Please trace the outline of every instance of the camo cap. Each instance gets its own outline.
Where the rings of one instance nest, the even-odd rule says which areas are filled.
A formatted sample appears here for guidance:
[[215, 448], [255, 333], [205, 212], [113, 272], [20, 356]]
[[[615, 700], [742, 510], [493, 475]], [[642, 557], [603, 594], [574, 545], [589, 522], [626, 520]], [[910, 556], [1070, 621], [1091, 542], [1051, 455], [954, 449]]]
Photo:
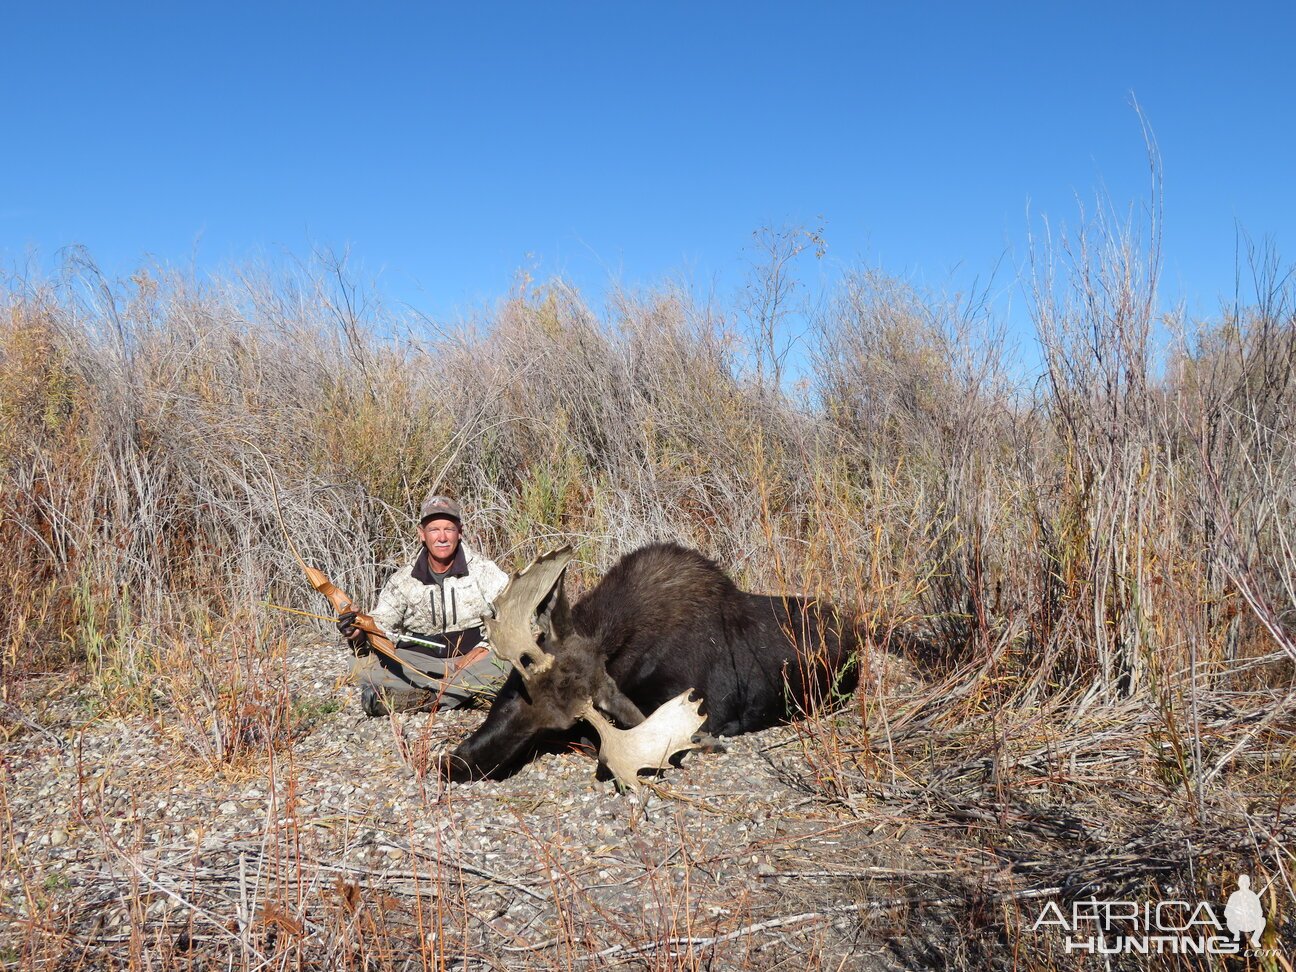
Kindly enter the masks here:
[[424, 500], [420, 510], [420, 525], [425, 524], [431, 519], [440, 517], [452, 519], [457, 523], [462, 523], [462, 513], [460, 505], [448, 496], [440, 495], [431, 495]]

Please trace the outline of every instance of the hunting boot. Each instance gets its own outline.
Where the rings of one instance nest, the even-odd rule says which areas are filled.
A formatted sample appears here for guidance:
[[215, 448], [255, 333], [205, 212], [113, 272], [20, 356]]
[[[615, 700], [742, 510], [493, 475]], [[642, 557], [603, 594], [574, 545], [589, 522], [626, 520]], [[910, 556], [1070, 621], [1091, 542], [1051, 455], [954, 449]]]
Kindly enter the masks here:
[[364, 684], [361, 688], [361, 709], [368, 717], [377, 717], [387, 715], [393, 712], [406, 712], [430, 710], [436, 706], [438, 692], [403, 686], [399, 687], [376, 686], [372, 684]]

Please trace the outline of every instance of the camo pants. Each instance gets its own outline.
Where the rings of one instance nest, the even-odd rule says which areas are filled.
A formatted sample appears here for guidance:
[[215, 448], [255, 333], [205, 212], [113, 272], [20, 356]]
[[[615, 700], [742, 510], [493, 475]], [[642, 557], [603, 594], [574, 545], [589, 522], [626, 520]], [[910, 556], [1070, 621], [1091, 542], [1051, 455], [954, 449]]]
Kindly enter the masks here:
[[363, 688], [369, 687], [380, 696], [393, 711], [431, 706], [448, 709], [469, 706], [479, 702], [489, 703], [507, 676], [510, 667], [492, 651], [465, 667], [455, 670], [455, 662], [463, 659], [440, 659], [427, 654], [397, 648], [397, 654], [405, 664], [400, 667], [386, 657], [374, 652], [357, 657], [351, 668], [351, 681]]

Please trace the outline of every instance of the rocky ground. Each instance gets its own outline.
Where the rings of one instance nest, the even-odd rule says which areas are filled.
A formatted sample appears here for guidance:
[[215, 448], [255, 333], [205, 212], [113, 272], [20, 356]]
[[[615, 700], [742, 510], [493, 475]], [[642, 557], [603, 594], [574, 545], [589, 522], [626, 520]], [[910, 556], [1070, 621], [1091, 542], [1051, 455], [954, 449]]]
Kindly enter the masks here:
[[972, 804], [934, 807], [921, 782], [896, 776], [866, 796], [835, 776], [859, 751], [860, 715], [851, 712], [729, 740], [725, 753], [692, 754], [639, 795], [596, 779], [595, 761], [580, 751], [541, 756], [507, 781], [446, 786], [425, 771], [431, 758], [472, 731], [484, 716], [479, 711], [364, 718], [345, 676], [348, 658], [331, 645], [293, 652], [267, 684], [280, 686], [209, 738], [221, 721], [170, 701], [145, 714], [105, 710], [91, 691], [26, 688], [26, 704], [1, 703], [6, 739], [0, 771], [0, 968], [330, 968], [526, 968], [890, 969], [1011, 964], [1023, 945], [1003, 938], [1009, 911], [1024, 904], [1018, 890], [1003, 894], [1003, 862], [970, 835], [980, 813]]
[[469, 733], [483, 717], [479, 711], [363, 718], [339, 652], [298, 654], [287, 670], [294, 718], [278, 743], [217, 766], [164, 711], [151, 717], [96, 715], [75, 692], [21, 710], [9, 705], [10, 739], [3, 750], [3, 959], [12, 967], [432, 967], [530, 967], [893, 968], [912, 960], [891, 935], [916, 884], [936, 887], [949, 863], [915, 854], [897, 820], [875, 819], [830, 798], [804, 755], [805, 728], [784, 727], [732, 740], [724, 753], [692, 755], [640, 796], [595, 779], [595, 764], [585, 753], [569, 752], [540, 757], [508, 781], [447, 786], [422, 772], [431, 756]]

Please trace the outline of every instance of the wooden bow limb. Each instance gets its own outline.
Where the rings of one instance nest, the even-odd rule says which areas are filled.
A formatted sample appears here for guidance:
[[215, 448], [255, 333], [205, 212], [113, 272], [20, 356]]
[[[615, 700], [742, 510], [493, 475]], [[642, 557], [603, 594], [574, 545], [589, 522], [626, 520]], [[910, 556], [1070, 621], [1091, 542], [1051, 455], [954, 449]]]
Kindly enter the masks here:
[[[365, 633], [368, 646], [375, 651], [397, 664], [402, 670], [406, 670], [406, 664], [397, 653], [395, 645], [386, 634], [369, 615], [357, 612], [352, 624]], [[298, 558], [313, 588], [326, 597], [338, 616], [356, 610], [354, 603], [348, 595], [339, 588], [321, 571], [307, 565]]]
[[[266, 467], [272, 491], [276, 516], [288, 547], [294, 558], [305, 573], [313, 588], [326, 597], [338, 616], [356, 609], [350, 597], [333, 583], [324, 572], [307, 565], [298, 550], [286, 525], [282, 512], [276, 476], [272, 466], [262, 450], [250, 440], [240, 438], [239, 440], [256, 452]], [[402, 671], [411, 671], [398, 655], [394, 644], [370, 616], [357, 612], [353, 624], [365, 633], [368, 646], [399, 666]]]
[[[355, 626], [366, 633], [368, 642], [372, 647], [374, 639], [381, 639], [390, 645], [390, 640], [369, 615], [357, 614], [354, 622]], [[296, 609], [268, 602], [264, 606], [277, 610], [321, 621], [337, 622], [339, 618]], [[312, 572], [324, 578], [323, 583], [333, 590], [350, 603], [350, 599], [334, 585], [319, 571], [313, 568], [306, 567], [308, 574]], [[394, 661], [401, 661], [398, 657], [387, 654]], [[321, 590], [316, 585], [315, 590]], [[382, 651], [381, 646], [377, 650]]]

